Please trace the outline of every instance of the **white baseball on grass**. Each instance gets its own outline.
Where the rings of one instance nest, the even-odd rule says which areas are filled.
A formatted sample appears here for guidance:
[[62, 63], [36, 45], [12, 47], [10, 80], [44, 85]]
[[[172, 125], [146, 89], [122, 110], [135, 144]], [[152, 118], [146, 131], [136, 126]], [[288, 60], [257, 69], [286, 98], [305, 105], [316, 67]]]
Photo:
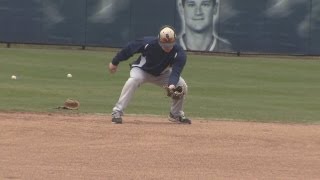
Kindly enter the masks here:
[[70, 78], [72, 77], [72, 74], [67, 74], [67, 77]]
[[15, 79], [14, 80], [18, 78], [14, 75], [13, 76], [12, 74], [11, 79]]

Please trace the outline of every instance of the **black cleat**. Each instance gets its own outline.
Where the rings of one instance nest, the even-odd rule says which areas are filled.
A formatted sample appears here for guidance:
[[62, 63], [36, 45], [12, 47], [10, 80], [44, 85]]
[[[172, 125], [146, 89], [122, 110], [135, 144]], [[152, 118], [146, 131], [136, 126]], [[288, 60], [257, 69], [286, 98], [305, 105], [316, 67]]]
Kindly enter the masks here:
[[117, 124], [122, 124], [122, 116], [121, 118], [122, 114], [123, 113], [116, 111], [114, 112], [112, 112], [112, 123]]
[[184, 116], [185, 115], [176, 116], [176, 117], [171, 114], [173, 113], [170, 113], [168, 118], [169, 120], [169, 121], [177, 123], [187, 124], [191, 124], [191, 120]]

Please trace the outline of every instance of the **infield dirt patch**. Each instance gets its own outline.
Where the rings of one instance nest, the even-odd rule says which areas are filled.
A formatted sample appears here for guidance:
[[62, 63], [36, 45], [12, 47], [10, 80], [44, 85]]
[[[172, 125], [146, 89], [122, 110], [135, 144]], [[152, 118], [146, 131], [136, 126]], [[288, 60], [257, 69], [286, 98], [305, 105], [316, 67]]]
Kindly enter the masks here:
[[111, 124], [110, 116], [104, 115], [76, 115], [25, 113], [2, 113], [0, 115], [0, 179], [128, 179], [249, 179], [320, 179], [320, 125], [311, 125], [243, 122], [211, 121], [194, 119], [192, 125], [173, 124], [167, 121], [166, 117], [124, 116], [124, 124]]

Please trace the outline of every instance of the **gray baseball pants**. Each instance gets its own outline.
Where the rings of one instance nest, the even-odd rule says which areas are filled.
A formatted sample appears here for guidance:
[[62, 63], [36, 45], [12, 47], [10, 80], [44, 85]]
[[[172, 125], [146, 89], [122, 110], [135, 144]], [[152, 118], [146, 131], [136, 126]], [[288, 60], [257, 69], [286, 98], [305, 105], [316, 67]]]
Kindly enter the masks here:
[[[121, 94], [118, 101], [113, 109], [114, 112], [117, 111], [123, 114], [124, 109], [125, 110], [133, 96], [137, 88], [141, 85], [145, 83], [151, 83], [157, 85], [162, 88], [168, 85], [169, 75], [170, 77], [171, 72], [171, 68], [169, 68], [165, 70], [158, 76], [154, 76], [144, 71], [138, 67], [133, 67], [130, 72], [130, 76], [123, 87]], [[184, 115], [183, 109], [183, 105], [185, 97], [178, 100], [176, 100], [172, 99], [172, 103], [171, 105], [170, 112], [175, 116]], [[187, 85], [183, 78], [181, 76], [176, 86], [182, 86], [184, 90], [186, 97], [187, 91]]]

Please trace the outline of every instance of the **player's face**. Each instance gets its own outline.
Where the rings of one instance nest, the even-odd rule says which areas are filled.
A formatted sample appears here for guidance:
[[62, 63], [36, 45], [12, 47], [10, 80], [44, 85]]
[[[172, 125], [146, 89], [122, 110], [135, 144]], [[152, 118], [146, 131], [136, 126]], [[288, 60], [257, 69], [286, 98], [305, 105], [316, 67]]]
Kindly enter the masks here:
[[167, 47], [161, 46], [164, 52], [165, 51], [167, 53], [171, 52], [171, 51], [173, 48], [173, 46], [169, 47], [170, 46]]
[[171, 52], [171, 50], [172, 50], [175, 43], [163, 43], [159, 42], [160, 45], [164, 52], [165, 51], [167, 53]]
[[186, 24], [187, 27], [195, 31], [196, 31], [200, 32], [209, 27], [213, 25], [213, 15], [215, 12], [215, 7], [216, 5], [215, 0], [186, 0], [184, 6], [184, 16]]

